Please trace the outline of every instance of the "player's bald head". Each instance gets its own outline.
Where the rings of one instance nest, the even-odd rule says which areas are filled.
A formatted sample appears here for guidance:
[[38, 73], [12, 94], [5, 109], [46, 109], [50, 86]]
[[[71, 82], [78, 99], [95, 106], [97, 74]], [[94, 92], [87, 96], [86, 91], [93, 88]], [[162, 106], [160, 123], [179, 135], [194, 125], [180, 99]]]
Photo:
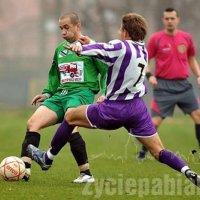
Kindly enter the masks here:
[[59, 21], [64, 19], [69, 18], [72, 24], [75, 25], [82, 23], [81, 22], [77, 13], [73, 12], [68, 12], [70, 13], [66, 13], [62, 15], [59, 17]]

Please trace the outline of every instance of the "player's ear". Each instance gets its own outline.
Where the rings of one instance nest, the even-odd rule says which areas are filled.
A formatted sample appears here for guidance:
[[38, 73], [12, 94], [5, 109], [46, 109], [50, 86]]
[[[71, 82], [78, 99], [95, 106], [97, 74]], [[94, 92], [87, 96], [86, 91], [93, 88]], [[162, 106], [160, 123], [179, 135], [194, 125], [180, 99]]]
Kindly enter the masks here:
[[124, 34], [125, 38], [129, 38], [130, 36], [127, 30], [124, 29]]

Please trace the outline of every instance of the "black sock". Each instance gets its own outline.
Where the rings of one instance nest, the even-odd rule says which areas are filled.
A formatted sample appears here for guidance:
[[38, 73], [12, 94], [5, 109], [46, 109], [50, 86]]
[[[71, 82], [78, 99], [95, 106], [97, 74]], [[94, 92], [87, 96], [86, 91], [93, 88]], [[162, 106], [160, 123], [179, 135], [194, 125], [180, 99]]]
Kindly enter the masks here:
[[70, 137], [70, 140], [69, 140], [71, 151], [78, 165], [78, 166], [83, 165], [87, 163], [88, 163], [88, 159], [87, 154], [85, 142], [79, 133], [80, 132], [75, 132], [77, 133], [73, 133]]
[[92, 175], [89, 169], [88, 169], [84, 171], [79, 172], [82, 173], [83, 173], [87, 175], [92, 176]]
[[[37, 147], [39, 146], [40, 138], [40, 134], [36, 132], [33, 132], [27, 131], [23, 142], [22, 145], [21, 153], [21, 157], [31, 157], [28, 154], [27, 150], [27, 146], [30, 144], [32, 144]], [[24, 161], [26, 169], [27, 168], [31, 168], [31, 164], [29, 163]]]
[[36, 132], [33, 132], [27, 131], [23, 142], [22, 144], [21, 157], [29, 157], [27, 150], [27, 146], [30, 144], [31, 144], [37, 147], [39, 146], [40, 138], [40, 134]]
[[195, 124], [195, 129], [196, 139], [198, 140], [198, 144], [200, 148], [200, 124]]

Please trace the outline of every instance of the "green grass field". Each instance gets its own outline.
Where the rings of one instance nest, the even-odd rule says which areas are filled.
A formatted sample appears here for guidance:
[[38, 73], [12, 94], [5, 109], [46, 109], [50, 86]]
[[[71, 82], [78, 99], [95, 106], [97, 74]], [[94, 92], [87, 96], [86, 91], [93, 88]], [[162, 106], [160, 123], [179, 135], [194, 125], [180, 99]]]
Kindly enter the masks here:
[[[95, 184], [79, 185], [74, 185], [71, 181], [79, 175], [78, 169], [67, 145], [55, 159], [53, 167], [49, 171], [44, 172], [34, 163], [32, 169], [32, 174], [30, 182], [7, 182], [0, 179], [0, 199], [5, 200], [16, 200], [20, 199], [35, 200], [42, 200], [46, 199], [53, 200], [76, 199], [74, 200], [89, 199], [160, 199], [200, 199], [200, 191], [195, 187], [191, 183], [178, 173], [157, 162], [150, 156], [143, 162], [139, 162], [135, 158], [139, 145], [136, 140], [129, 136], [123, 128], [116, 131], [110, 132], [95, 130], [80, 129], [82, 134], [87, 143], [90, 165], [92, 171], [96, 179]], [[165, 146], [183, 156], [189, 163], [192, 168], [200, 173], [200, 167], [198, 155], [194, 156], [190, 153], [192, 149], [198, 148], [195, 140], [193, 123], [189, 117], [181, 115], [171, 119], [167, 119], [159, 129], [160, 135]], [[26, 121], [32, 112], [20, 110], [13, 110], [9, 111], [1, 111], [0, 120], [0, 160], [10, 155], [20, 156], [21, 145], [26, 127]], [[51, 137], [54, 132], [56, 127], [52, 127], [42, 131], [41, 148], [45, 149], [48, 147]]]

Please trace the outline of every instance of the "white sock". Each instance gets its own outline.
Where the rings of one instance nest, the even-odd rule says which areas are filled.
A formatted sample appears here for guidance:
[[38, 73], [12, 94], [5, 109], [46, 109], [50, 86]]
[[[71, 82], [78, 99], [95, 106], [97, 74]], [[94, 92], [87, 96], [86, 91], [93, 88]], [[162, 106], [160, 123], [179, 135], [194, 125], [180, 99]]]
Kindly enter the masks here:
[[54, 158], [54, 155], [50, 152], [51, 148], [47, 151], [47, 157], [51, 160], [55, 159]]
[[186, 170], [191, 169], [187, 166], [185, 166], [181, 169], [181, 173], [185, 174]]

